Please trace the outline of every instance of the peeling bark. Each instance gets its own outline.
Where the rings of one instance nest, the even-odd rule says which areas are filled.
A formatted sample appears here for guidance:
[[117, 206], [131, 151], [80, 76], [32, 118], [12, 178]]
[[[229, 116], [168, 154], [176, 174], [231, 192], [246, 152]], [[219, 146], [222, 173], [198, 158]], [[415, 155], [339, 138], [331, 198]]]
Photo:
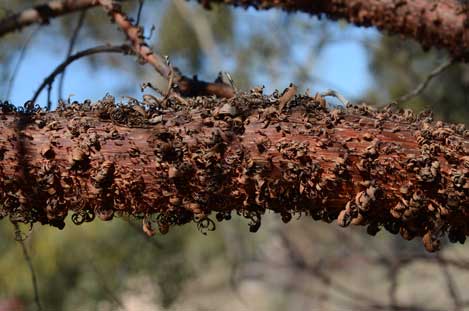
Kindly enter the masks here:
[[145, 94], [143, 103], [134, 102], [126, 106], [116, 105], [113, 97], [109, 96], [95, 104], [73, 104], [48, 113], [39, 111], [27, 114], [12, 111], [12, 107], [3, 104], [0, 128], [0, 216], [17, 222], [49, 224], [61, 228], [69, 212], [75, 224], [93, 220], [96, 215], [103, 220], [110, 220], [115, 215], [128, 215], [142, 219], [144, 230], [151, 235], [157, 232], [166, 233], [171, 226], [195, 222], [200, 230], [214, 230], [213, 214], [218, 221], [229, 220], [233, 212], [251, 220], [250, 229], [253, 233], [259, 228], [262, 215], [267, 211], [278, 213], [286, 223], [295, 215], [303, 215], [344, 226], [351, 224], [367, 226], [367, 233], [375, 235], [382, 227], [409, 240], [419, 235], [429, 251], [435, 251], [442, 236], [447, 233], [451, 241], [463, 243], [469, 231], [469, 132], [464, 126], [432, 121], [430, 113], [413, 114], [410, 110], [398, 111], [392, 105], [380, 112], [364, 105], [329, 111], [322, 96], [296, 95], [285, 104], [280, 94], [264, 95], [259, 88], [229, 99], [199, 97], [185, 100], [183, 106], [177, 95], [161, 100]]

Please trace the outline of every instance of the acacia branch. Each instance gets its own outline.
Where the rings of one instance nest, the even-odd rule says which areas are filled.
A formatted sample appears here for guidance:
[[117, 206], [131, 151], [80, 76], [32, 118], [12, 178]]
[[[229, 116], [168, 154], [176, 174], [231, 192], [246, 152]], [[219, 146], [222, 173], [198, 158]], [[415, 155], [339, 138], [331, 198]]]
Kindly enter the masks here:
[[[126, 45], [114, 46], [100, 46], [87, 49], [79, 52], [70, 56], [54, 69], [54, 71], [46, 77], [34, 94], [31, 100], [32, 101], [27, 104], [31, 106], [34, 105], [37, 99], [46, 86], [52, 87], [51, 86], [55, 79], [58, 75], [64, 72], [68, 65], [81, 58], [92, 55], [100, 53], [120, 53], [127, 54], [131, 52], [130, 47]], [[47, 110], [50, 110], [51, 103], [48, 99]]]
[[54, 1], [34, 6], [34, 7], [12, 15], [0, 20], [0, 37], [1, 37], [10, 32], [20, 30], [25, 27], [36, 23], [43, 24], [48, 24], [50, 19], [56, 17], [83, 10], [97, 5], [98, 4], [96, 0], [64, 0], [60, 1]]
[[417, 87], [406, 94], [402, 96], [395, 100], [393, 101], [397, 104], [400, 104], [408, 101], [420, 95], [426, 88], [433, 78], [437, 77], [449, 68], [454, 64], [454, 60], [451, 60], [441, 64], [433, 70], [432, 71]]
[[149, 46], [143, 41], [144, 35], [141, 27], [133, 24], [126, 14], [121, 9], [119, 5], [111, 0], [99, 0], [99, 1], [108, 14], [111, 15], [116, 24], [122, 29], [131, 43], [134, 52], [144, 61], [152, 65], [159, 74], [168, 81], [172, 75], [173, 81], [177, 86], [177, 91], [184, 96], [215, 95], [219, 97], [224, 97], [229, 98], [234, 95], [234, 91], [232, 87], [226, 84], [216, 82], [212, 83], [200, 81], [183, 76], [176, 68], [171, 68], [163, 57], [153, 52]]
[[[265, 211], [277, 212], [286, 223], [296, 214], [308, 215], [315, 219], [347, 226], [351, 224], [367, 226], [367, 233], [374, 235], [382, 228], [408, 239], [419, 236], [428, 250], [437, 251], [441, 236], [448, 234], [450, 241], [463, 243], [469, 230], [469, 132], [464, 126], [432, 121], [428, 114], [415, 115], [409, 110], [393, 113], [391, 107], [379, 112], [367, 106], [349, 106], [344, 110], [327, 110], [322, 96], [296, 95], [279, 111], [280, 94], [265, 96], [260, 89], [228, 99], [209, 98], [187, 99], [183, 105], [173, 95], [163, 100], [147, 96], [142, 104], [135, 99], [130, 106], [118, 105], [110, 95], [94, 105], [73, 105], [54, 112], [29, 114], [30, 122], [23, 122], [23, 130], [14, 129], [20, 115], [4, 105], [0, 133], [0, 148], [3, 158], [0, 162], [0, 215], [15, 215], [15, 221], [48, 224], [62, 228], [68, 212], [73, 213], [72, 219], [76, 224], [93, 220], [95, 215], [104, 220], [109, 220], [115, 215], [128, 215], [143, 219], [144, 229], [150, 235], [157, 232], [166, 233], [171, 226], [195, 222], [201, 231], [213, 229], [215, 225], [210, 216], [214, 214], [219, 221], [230, 219], [233, 212], [250, 219], [250, 231], [258, 230]], [[27, 170], [19, 176], [17, 166]]]
[[294, 12], [298, 11], [320, 16], [324, 14], [330, 19], [345, 19], [349, 22], [359, 26], [374, 26], [381, 30], [385, 30], [395, 34], [399, 34], [416, 40], [426, 49], [433, 47], [443, 48], [448, 50], [454, 59], [469, 61], [469, 5], [468, 1], [448, 0], [442, 1], [414, 0], [302, 0], [295, 1], [282, 0], [197, 0], [207, 7], [211, 3], [223, 3], [237, 6], [252, 7], [259, 9], [280, 8], [289, 12]]
[[40, 302], [38, 285], [37, 284], [37, 279], [34, 267], [30, 256], [26, 246], [25, 243], [24, 239], [20, 238], [21, 233], [20, 229], [17, 223], [14, 223], [15, 229], [15, 233], [17, 237], [16, 239], [20, 244], [22, 248], [23, 256], [28, 266], [31, 276], [32, 285], [34, 293], [34, 299], [37, 310], [39, 311], [43, 310]]
[[[454, 58], [469, 62], [469, 3], [456, 0], [435, 1], [419, 0], [316, 0], [312, 1], [306, 0], [293, 1], [281, 0], [197, 0], [207, 7], [212, 3], [223, 3], [242, 6], [251, 6], [261, 9], [275, 7], [290, 11], [299, 11], [320, 16], [324, 13], [328, 18], [335, 19], [343, 18], [359, 26], [375, 26], [379, 29], [406, 36], [413, 39], [422, 44], [423, 48], [437, 47], [447, 49]], [[63, 0], [49, 2], [7, 17], [0, 21], [0, 37], [10, 32], [17, 30], [34, 23], [46, 23], [51, 18], [99, 5], [100, 0]]]
[[[74, 48], [77, 41], [78, 35], [83, 25], [86, 16], [87, 10], [82, 10], [79, 16], [77, 24], [74, 29], [70, 39], [68, 48], [65, 60], [69, 58], [72, 53]], [[58, 98], [62, 100], [63, 94], [63, 85], [65, 77], [66, 70], [65, 68], [60, 77], [58, 89]]]
[[[64, 0], [62, 1], [52, 1], [10, 16], [0, 21], [0, 36], [12, 31], [17, 30], [34, 23], [40, 23], [47, 24], [50, 18], [89, 8], [94, 6], [101, 5], [112, 16], [115, 21], [121, 28], [132, 43], [132, 47], [135, 53], [144, 61], [152, 65], [165, 79], [169, 79], [171, 71], [162, 57], [154, 53], [144, 41], [143, 38], [142, 28], [133, 24], [127, 16], [121, 9], [119, 4], [110, 0], [82, 0], [76, 1]], [[174, 82], [178, 87], [180, 94], [184, 96], [211, 95], [215, 95], [221, 97], [232, 97], [235, 91], [228, 85], [221, 83], [211, 83], [189, 78], [176, 71]]]

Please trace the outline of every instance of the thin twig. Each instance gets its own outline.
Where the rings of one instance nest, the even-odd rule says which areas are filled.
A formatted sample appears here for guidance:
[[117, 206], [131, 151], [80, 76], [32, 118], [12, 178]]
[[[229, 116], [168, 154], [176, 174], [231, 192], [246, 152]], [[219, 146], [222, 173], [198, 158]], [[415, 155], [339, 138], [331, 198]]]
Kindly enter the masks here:
[[120, 307], [120, 309], [127, 310], [125, 306], [115, 293], [114, 293], [112, 289], [110, 289], [105, 280], [105, 279], [95, 263], [96, 260], [92, 259], [94, 258], [89, 258], [88, 261], [93, 271], [94, 275], [102, 287], [106, 294], [110, 297], [112, 301]]
[[136, 25], [139, 25], [140, 23], [141, 16], [142, 10], [144, 4], [144, 0], [138, 0], [139, 4], [137, 15], [136, 21]]
[[93, 7], [98, 5], [97, 1], [93, 0], [76, 0], [72, 1], [68, 0], [63, 0], [61, 1], [51, 1], [48, 3], [39, 4], [31, 8], [26, 9], [23, 11], [8, 16], [0, 20], [0, 37], [1, 37], [10, 32], [20, 30], [24, 27], [34, 24], [46, 25], [50, 19], [67, 14], [73, 13], [77, 11]]
[[[112, 46], [107, 45], [103, 46], [99, 46], [91, 48], [84, 50], [72, 55], [55, 68], [55, 70], [48, 76], [44, 80], [40, 86], [36, 91], [31, 101], [33, 105], [44, 88], [50, 84], [52, 84], [58, 74], [62, 73], [65, 68], [70, 64], [75, 61], [83, 57], [95, 54], [102, 53], [119, 53], [128, 54], [131, 52], [130, 48], [126, 45]], [[47, 110], [50, 110], [50, 106], [48, 102]]]
[[[69, 58], [72, 53], [76, 43], [80, 30], [83, 26], [83, 25], [86, 15], [87, 10], [85, 9], [83, 10], [82, 10], [79, 16], [77, 24], [70, 39], [68, 50], [66, 55], [65, 60]], [[65, 77], [66, 69], [64, 69], [64, 70], [60, 77], [58, 91], [58, 99], [62, 99], [63, 91], [63, 85]]]
[[459, 294], [454, 280], [449, 271], [448, 266], [447, 266], [439, 253], [436, 254], [436, 259], [441, 269], [446, 281], [448, 292], [453, 301], [454, 310], [457, 311], [462, 309], [462, 300]]
[[398, 284], [399, 286], [398, 280], [400, 269], [400, 265], [394, 262], [393, 262], [388, 265], [388, 274], [390, 281], [390, 285], [388, 293], [389, 293], [390, 309], [394, 311], [398, 310], [398, 305], [399, 307], [397, 296]]
[[19, 56], [12, 73], [8, 82], [8, 85], [6, 93], [6, 99], [9, 99], [14, 83], [14, 82], [19, 71], [19, 69], [23, 61], [30, 43], [37, 32], [40, 28], [40, 26], [37, 26], [31, 33], [24, 43], [21, 49]]
[[119, 4], [109, 0], [97, 0], [106, 12], [111, 16], [113, 20], [122, 30], [126, 35], [131, 44], [133, 51], [138, 55], [140, 60], [153, 66], [156, 71], [165, 79], [169, 81], [172, 71], [174, 75], [173, 80], [178, 87], [177, 90], [182, 96], [215, 95], [221, 97], [229, 98], [235, 95], [234, 91], [231, 86], [221, 83], [212, 83], [200, 81], [183, 76], [175, 67], [173, 71], [167, 64], [164, 57], [154, 52], [144, 40], [143, 29], [139, 26], [133, 24], [131, 20], [122, 10]]
[[47, 85], [47, 106], [49, 111], [51, 106], [52, 105], [51, 96], [52, 86], [52, 82]]
[[[34, 293], [34, 298], [37, 309], [37, 310], [41, 311], [42, 309], [40, 302], [36, 276], [34, 268], [32, 264], [32, 262], [25, 244], [23, 239], [19, 238], [21, 239], [16, 239], [20, 244], [22, 248], [24, 258], [29, 268], [31, 276]], [[20, 232], [21, 232], [17, 223], [14, 223], [16, 236]]]
[[446, 62], [442, 64], [441, 64], [432, 71], [417, 87], [408, 93], [400, 97], [394, 101], [396, 104], [400, 104], [410, 100], [411, 99], [421, 94], [425, 89], [433, 78], [439, 75], [453, 65], [455, 61], [454, 60], [450, 60]]

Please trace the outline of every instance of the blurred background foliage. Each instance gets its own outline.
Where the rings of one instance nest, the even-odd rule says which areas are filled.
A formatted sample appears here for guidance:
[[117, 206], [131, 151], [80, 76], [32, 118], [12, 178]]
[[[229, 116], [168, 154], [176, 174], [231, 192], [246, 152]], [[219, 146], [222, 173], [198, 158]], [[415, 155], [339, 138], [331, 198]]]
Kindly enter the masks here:
[[[100, 221], [78, 226], [68, 223], [64, 230], [35, 226], [25, 242], [37, 273], [41, 301], [45, 310], [296, 310], [336, 310], [374, 306], [383, 309], [390, 304], [444, 309], [458, 298], [464, 303], [469, 299], [448, 284], [462, 285], [469, 277], [469, 273], [460, 266], [442, 267], [440, 255], [464, 263], [469, 257], [467, 249], [446, 243], [438, 256], [425, 253], [419, 241], [408, 242], [387, 233], [371, 238], [360, 228], [340, 229], [334, 225], [315, 223], [308, 217], [282, 225], [277, 218], [267, 214], [259, 233], [251, 235], [244, 221], [235, 217], [229, 222], [219, 224], [216, 231], [203, 236], [193, 225], [172, 229], [168, 235], [147, 238], [136, 221], [123, 218], [104, 223]], [[230, 71], [239, 90], [246, 90], [251, 86], [265, 85], [268, 91], [282, 89], [294, 81], [302, 90], [321, 91], [322, 86], [342, 91], [325, 75], [319, 75], [316, 69], [329, 64], [318, 64], [322, 53], [337, 42], [353, 42], [362, 45], [368, 59], [373, 82], [369, 89], [352, 100], [382, 105], [412, 90], [437, 66], [448, 59], [443, 51], [423, 52], [419, 45], [396, 36], [380, 35], [359, 35], [363, 30], [343, 23], [317, 19], [303, 14], [290, 15], [277, 11], [257, 12], [216, 5], [208, 12], [192, 1], [149, 1], [145, 3], [141, 21], [149, 37], [152, 24], [156, 28], [148, 41], [157, 51], [170, 56], [172, 62], [188, 75], [197, 74], [203, 79], [214, 79], [219, 70]], [[16, 75], [23, 53], [25, 60], [37, 51], [47, 49], [57, 61], [65, 58], [70, 38], [78, 21], [78, 13], [53, 20], [48, 27], [31, 27], [1, 38], [0, 61], [0, 99], [11, 99], [12, 84], [27, 84], [27, 77]], [[435, 79], [421, 95], [401, 105], [416, 110], [433, 109], [435, 118], [469, 124], [469, 65], [456, 64]], [[14, 227], [5, 220], [0, 222], [0, 310], [35, 310], [31, 277], [20, 246], [14, 239]], [[133, 94], [142, 81], [162, 83], [147, 66], [137, 66], [134, 58], [117, 55], [88, 57], [80, 65], [90, 67], [96, 74], [108, 67], [114, 71], [105, 77], [116, 82], [110, 94]], [[121, 43], [124, 37], [99, 9], [88, 10], [75, 50], [105, 43]], [[43, 1], [0, 0], [0, 18]], [[136, 18], [138, 1], [126, 1], [123, 8]], [[73, 92], [73, 85], [69, 85], [62, 96]], [[73, 67], [67, 71], [67, 77], [73, 75]], [[403, 257], [412, 259], [400, 265]], [[353, 57], [341, 61], [354, 62]], [[34, 72], [35, 68], [27, 68], [26, 72]], [[349, 57], [346, 50], [341, 57]]]

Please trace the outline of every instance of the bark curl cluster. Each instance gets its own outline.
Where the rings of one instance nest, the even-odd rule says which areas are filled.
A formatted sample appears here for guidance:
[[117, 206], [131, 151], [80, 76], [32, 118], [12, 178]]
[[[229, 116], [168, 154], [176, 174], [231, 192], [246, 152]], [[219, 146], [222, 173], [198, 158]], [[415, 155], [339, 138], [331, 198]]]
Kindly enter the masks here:
[[171, 226], [194, 222], [202, 232], [215, 229], [215, 221], [229, 220], [233, 213], [248, 218], [250, 231], [258, 231], [263, 213], [276, 212], [284, 222], [302, 216], [346, 226], [351, 224], [365, 226], [368, 233], [373, 235], [383, 228], [408, 240], [421, 236], [428, 251], [438, 250], [440, 238], [447, 234], [451, 241], [463, 243], [469, 231], [469, 132], [464, 126], [433, 121], [429, 112], [417, 114], [391, 106], [380, 111], [365, 105], [349, 105], [343, 109], [329, 109], [321, 96], [296, 95], [287, 99], [278, 92], [266, 96], [260, 88], [228, 99], [198, 97], [181, 100], [177, 95], [159, 99], [147, 94], [140, 100], [132, 99], [122, 106], [110, 95], [95, 103], [60, 104], [54, 112], [33, 111], [19, 112], [7, 103], [1, 104], [0, 171], [0, 217], [7, 217], [13, 222], [49, 224], [63, 229], [67, 215], [77, 224], [93, 220], [97, 216], [104, 221], [123, 215], [140, 218], [146, 234], [166, 233]]

